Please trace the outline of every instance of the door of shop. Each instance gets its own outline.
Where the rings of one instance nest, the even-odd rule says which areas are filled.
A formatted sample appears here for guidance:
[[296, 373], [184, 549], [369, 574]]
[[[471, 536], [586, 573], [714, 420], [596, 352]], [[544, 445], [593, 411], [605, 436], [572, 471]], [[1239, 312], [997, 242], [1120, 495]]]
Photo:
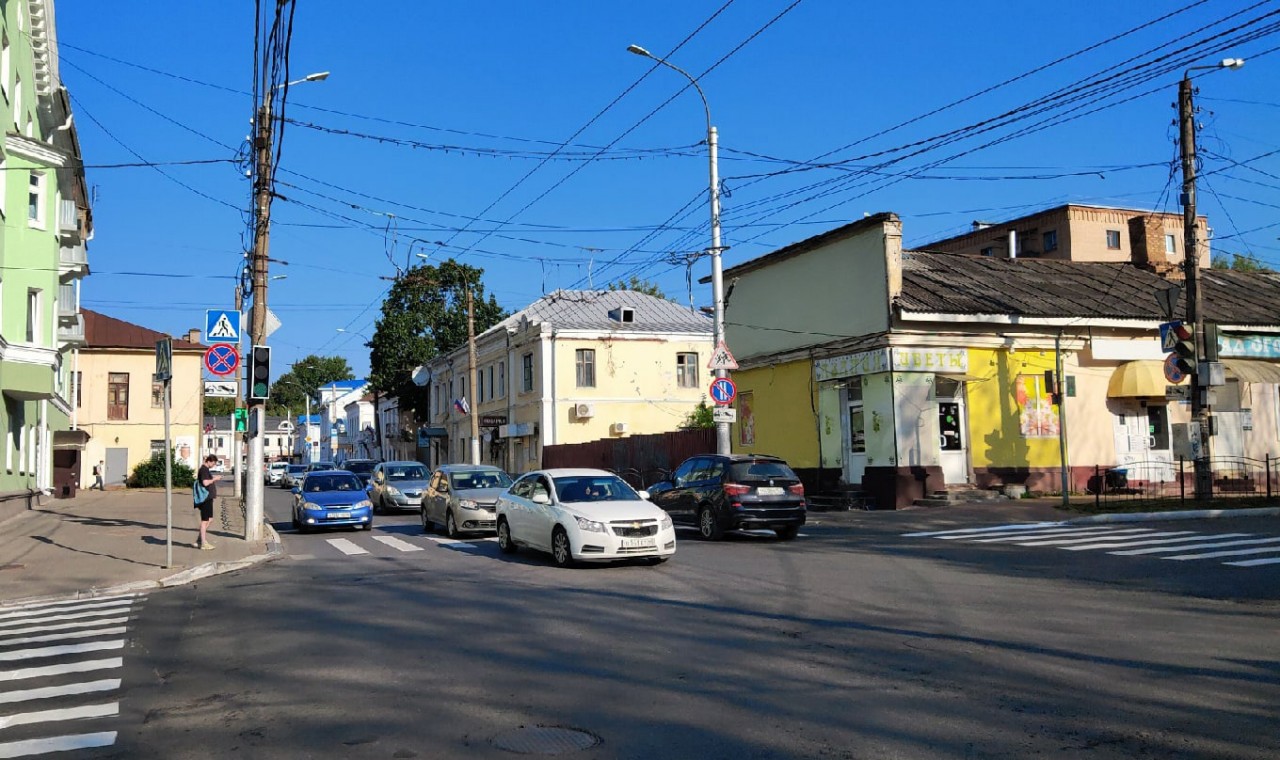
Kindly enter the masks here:
[[846, 413], [842, 428], [843, 462], [843, 478], [847, 484], [861, 484], [867, 463], [864, 406], [862, 396], [861, 376], [849, 379], [847, 387], [841, 390], [841, 397]]
[[935, 380], [935, 395], [938, 404], [939, 422], [940, 463], [946, 484], [963, 484], [969, 482], [966, 413], [963, 382], [939, 376]]

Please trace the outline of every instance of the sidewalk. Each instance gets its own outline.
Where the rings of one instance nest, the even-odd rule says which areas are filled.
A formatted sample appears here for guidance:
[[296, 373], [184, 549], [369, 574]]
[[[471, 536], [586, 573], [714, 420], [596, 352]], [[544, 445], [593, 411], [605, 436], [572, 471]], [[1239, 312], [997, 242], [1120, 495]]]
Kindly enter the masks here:
[[[263, 539], [251, 542], [244, 540], [244, 514], [236, 498], [220, 495], [210, 530], [213, 551], [195, 549], [200, 517], [192, 505], [190, 491], [175, 490], [172, 497], [172, 567], [166, 567], [166, 511], [164, 489], [137, 490], [79, 491], [75, 499], [42, 498], [38, 504], [0, 519], [0, 607], [38, 599], [94, 596], [110, 593], [178, 585], [211, 575], [232, 571], [281, 556], [279, 538], [269, 524], [264, 525]], [[220, 491], [231, 492], [231, 481], [219, 482]]]

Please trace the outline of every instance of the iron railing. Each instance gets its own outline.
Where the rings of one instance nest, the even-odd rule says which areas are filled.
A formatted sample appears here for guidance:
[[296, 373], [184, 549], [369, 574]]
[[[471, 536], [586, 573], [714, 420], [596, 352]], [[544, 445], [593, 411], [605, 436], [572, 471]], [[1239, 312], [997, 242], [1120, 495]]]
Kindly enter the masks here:
[[[1095, 465], [1094, 473], [1087, 482], [1086, 491], [1094, 497], [1095, 505], [1124, 501], [1141, 502], [1176, 502], [1180, 504], [1195, 500], [1194, 462], [1180, 458], [1172, 461], [1149, 460], [1112, 466]], [[1246, 457], [1215, 457], [1210, 459], [1212, 498], [1248, 498], [1260, 500], [1280, 500], [1280, 458], [1267, 455], [1262, 459]]]

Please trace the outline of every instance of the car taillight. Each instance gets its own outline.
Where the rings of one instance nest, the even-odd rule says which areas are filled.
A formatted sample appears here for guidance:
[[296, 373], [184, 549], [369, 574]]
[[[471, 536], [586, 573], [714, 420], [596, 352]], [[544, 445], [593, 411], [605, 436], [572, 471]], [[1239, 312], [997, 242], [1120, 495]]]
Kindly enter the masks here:
[[750, 493], [751, 487], [746, 485], [730, 483], [723, 483], [723, 492], [728, 496], [740, 496]]
[[796, 484], [788, 487], [788, 492], [793, 495], [800, 496], [804, 496], [804, 488], [803, 484]]

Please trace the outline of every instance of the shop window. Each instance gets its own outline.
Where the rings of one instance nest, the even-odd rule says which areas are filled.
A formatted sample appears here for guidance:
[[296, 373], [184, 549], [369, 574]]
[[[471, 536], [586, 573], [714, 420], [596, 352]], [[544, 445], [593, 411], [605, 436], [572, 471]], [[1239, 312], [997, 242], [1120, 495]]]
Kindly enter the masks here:
[[862, 382], [861, 376], [850, 379], [847, 389], [848, 401], [849, 444], [851, 453], [865, 453], [866, 449], [865, 422], [865, 413], [863, 401]]
[[1170, 434], [1167, 409], [1167, 405], [1160, 404], [1147, 406], [1148, 430], [1151, 451], [1166, 451], [1170, 449]]

